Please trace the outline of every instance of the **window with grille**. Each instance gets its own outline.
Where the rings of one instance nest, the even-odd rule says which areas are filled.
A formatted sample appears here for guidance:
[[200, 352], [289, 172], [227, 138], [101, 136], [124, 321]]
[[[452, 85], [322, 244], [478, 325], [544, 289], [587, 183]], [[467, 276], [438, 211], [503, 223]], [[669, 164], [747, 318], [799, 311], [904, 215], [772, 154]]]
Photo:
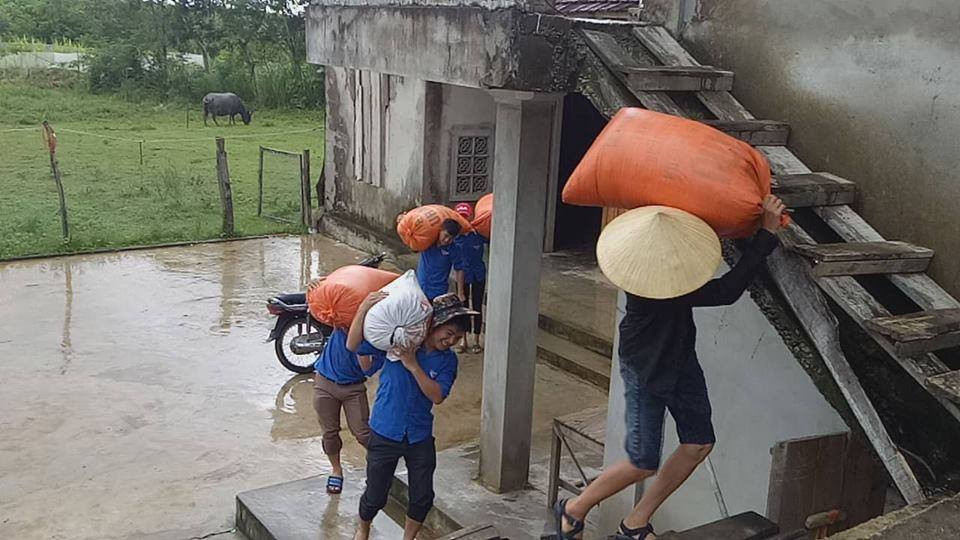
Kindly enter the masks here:
[[491, 180], [493, 163], [492, 132], [488, 129], [469, 129], [454, 131], [452, 148], [453, 152], [451, 171], [451, 200], [475, 200], [492, 190]]

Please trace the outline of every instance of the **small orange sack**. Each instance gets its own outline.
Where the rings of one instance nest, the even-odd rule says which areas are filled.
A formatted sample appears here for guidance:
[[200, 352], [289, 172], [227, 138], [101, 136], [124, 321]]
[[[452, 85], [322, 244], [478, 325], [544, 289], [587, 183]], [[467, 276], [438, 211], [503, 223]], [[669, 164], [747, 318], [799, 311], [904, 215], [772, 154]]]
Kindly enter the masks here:
[[327, 325], [344, 329], [349, 328], [359, 306], [369, 293], [377, 291], [400, 276], [388, 271], [357, 265], [349, 265], [339, 268], [310, 286], [307, 292], [307, 304], [312, 317]]
[[615, 115], [594, 142], [573, 173], [564, 188], [562, 198], [568, 204], [630, 209], [650, 205], [670, 206], [692, 213], [710, 224], [721, 237], [738, 238], [750, 236], [758, 229], [762, 200], [771, 190], [769, 165], [764, 157], [750, 145], [699, 122], [637, 108], [623, 108]]
[[476, 231], [489, 240], [491, 235], [491, 231], [493, 207], [493, 194], [491, 193], [480, 198], [477, 202], [475, 206], [474, 218], [471, 224]]
[[469, 232], [473, 230], [469, 222], [462, 216], [454, 210], [442, 205], [426, 205], [412, 209], [398, 217], [396, 230], [404, 244], [414, 251], [420, 252], [428, 249], [436, 243], [441, 229], [442, 222], [447, 219], [453, 219], [461, 224], [462, 233]]

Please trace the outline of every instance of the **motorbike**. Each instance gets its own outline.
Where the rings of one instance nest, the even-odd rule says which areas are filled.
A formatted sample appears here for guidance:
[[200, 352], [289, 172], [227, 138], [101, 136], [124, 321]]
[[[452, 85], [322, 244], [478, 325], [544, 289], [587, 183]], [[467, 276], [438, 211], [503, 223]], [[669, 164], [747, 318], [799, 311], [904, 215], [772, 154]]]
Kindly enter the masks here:
[[[306, 293], [289, 293], [275, 295], [267, 300], [267, 311], [278, 318], [268, 337], [267, 342], [273, 341], [276, 356], [281, 364], [290, 371], [303, 374], [312, 372], [317, 356], [323, 349], [333, 329], [329, 326], [318, 321], [310, 315], [307, 304]], [[385, 258], [386, 253], [379, 253], [356, 264], [373, 268], [378, 268]]]

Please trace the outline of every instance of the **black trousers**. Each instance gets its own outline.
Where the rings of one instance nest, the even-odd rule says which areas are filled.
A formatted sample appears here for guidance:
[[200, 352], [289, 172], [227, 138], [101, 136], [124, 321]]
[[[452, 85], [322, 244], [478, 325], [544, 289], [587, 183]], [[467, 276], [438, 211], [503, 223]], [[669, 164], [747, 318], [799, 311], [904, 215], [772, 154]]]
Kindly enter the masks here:
[[477, 281], [479, 282], [465, 283], [465, 293], [470, 303], [470, 309], [482, 314], [472, 317], [472, 333], [479, 335], [482, 331], [482, 319], [483, 305], [485, 290], [485, 281]]
[[436, 468], [436, 453], [434, 439], [432, 438], [410, 445], [405, 438], [403, 442], [396, 442], [379, 436], [376, 432], [372, 432], [367, 447], [367, 470], [366, 488], [360, 500], [359, 507], [360, 518], [365, 521], [371, 521], [386, 504], [396, 468], [401, 457], [404, 459], [408, 472], [408, 501], [407, 516], [418, 522], [423, 522], [432, 506], [434, 498], [433, 475]]

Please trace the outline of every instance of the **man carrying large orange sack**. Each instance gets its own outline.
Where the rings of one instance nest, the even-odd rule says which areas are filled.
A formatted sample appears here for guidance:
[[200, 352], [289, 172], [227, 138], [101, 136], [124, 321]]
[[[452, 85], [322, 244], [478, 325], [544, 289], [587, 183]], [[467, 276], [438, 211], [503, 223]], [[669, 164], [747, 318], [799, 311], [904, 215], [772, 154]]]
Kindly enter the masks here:
[[[720, 278], [710, 280], [721, 260], [720, 241], [709, 225], [691, 214], [666, 206], [647, 206], [632, 210], [614, 220], [605, 228], [597, 247], [598, 263], [608, 278], [627, 293], [626, 313], [620, 324], [620, 371], [625, 387], [626, 417], [626, 451], [629, 458], [608, 467], [577, 497], [557, 502], [554, 510], [559, 540], [580, 538], [587, 513], [596, 505], [625, 488], [656, 475], [635, 508], [622, 522], [613, 538], [620, 540], [652, 540], [655, 536], [650, 521], [655, 512], [709, 454], [716, 442], [705, 380], [695, 350], [696, 331], [692, 311], [694, 307], [730, 305], [740, 297], [778, 243], [775, 233], [780, 231], [784, 205], [777, 197], [768, 194], [762, 201], [761, 227], [737, 264]], [[675, 421], [680, 445], [661, 467], [664, 413], [668, 409]]]

